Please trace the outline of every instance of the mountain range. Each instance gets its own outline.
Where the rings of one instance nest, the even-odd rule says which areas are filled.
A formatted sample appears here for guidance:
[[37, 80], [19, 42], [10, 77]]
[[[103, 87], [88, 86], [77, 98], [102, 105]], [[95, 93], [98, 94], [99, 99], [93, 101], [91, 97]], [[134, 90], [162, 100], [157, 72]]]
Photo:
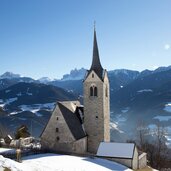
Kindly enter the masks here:
[[[134, 132], [139, 120], [143, 121], [150, 127], [154, 127], [155, 124], [159, 123], [167, 127], [168, 131], [168, 141], [171, 136], [171, 66], [166, 67], [160, 67], [153, 71], [147, 70], [142, 71], [142, 72], [124, 69], [120, 69], [109, 71], [108, 72], [110, 83], [110, 94], [111, 102], [110, 100], [111, 114], [111, 130], [112, 140], [124, 141], [135, 136]], [[61, 80], [51, 80], [46, 77], [37, 80], [27, 77], [22, 77], [18, 74], [7, 72], [0, 76], [0, 114], [1, 120], [0, 125], [9, 124], [9, 130], [14, 130], [23, 122], [28, 125], [29, 129], [37, 136], [40, 134], [50, 115], [51, 111], [52, 111], [56, 101], [65, 100], [76, 100], [78, 99], [82, 102], [83, 93], [82, 88], [82, 83], [86, 70], [85, 68], [71, 70], [70, 74], [65, 74]]]

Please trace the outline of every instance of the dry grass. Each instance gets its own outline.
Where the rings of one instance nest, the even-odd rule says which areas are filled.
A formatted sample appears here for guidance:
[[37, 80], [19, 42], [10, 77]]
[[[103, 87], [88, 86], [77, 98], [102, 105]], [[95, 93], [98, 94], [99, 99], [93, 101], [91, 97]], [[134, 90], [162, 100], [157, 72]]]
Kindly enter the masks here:
[[137, 171], [153, 171], [153, 169], [151, 167], [147, 166], [145, 168], [136, 170]]
[[10, 169], [5, 167], [3, 171], [12, 171]]

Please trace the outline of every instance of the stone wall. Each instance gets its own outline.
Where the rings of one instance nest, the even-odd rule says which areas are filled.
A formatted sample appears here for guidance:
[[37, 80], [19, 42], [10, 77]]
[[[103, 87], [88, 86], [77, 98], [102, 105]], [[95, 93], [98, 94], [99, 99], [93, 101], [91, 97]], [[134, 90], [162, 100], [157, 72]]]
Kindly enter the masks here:
[[138, 150], [137, 149], [135, 145], [135, 147], [133, 157], [132, 165], [132, 169], [138, 169], [138, 160], [139, 162], [138, 154]]
[[139, 157], [139, 169], [141, 169], [147, 166], [147, 154], [146, 153], [142, 153]]
[[[58, 106], [56, 106], [54, 110], [46, 127], [41, 136], [41, 141], [42, 147], [46, 149], [50, 149], [59, 150], [61, 148], [61, 145], [58, 146], [57, 144], [68, 144], [74, 141], [75, 141], [75, 139], [72, 134], [66, 123], [64, 118], [60, 111]], [[67, 146], [66, 147], [67, 149]], [[59, 149], [58, 148], [59, 146]]]
[[130, 168], [132, 168], [132, 159], [128, 159], [118, 158], [108, 158], [108, 159], [116, 162], [126, 166]]
[[[41, 136], [41, 140], [42, 148], [48, 150], [56, 152], [77, 153], [80, 154], [87, 152], [87, 137], [82, 138], [78, 140], [75, 139], [72, 134], [60, 110], [58, 106], [56, 106], [54, 110], [46, 127]], [[71, 108], [70, 110], [72, 110]]]

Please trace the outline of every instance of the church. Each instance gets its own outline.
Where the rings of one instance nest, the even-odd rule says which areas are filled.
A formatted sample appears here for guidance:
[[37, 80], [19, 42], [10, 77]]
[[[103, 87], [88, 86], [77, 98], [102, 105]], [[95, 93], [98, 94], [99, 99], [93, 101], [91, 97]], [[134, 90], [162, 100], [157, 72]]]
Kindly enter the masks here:
[[83, 100], [84, 106], [81, 105], [79, 101], [67, 101], [57, 102], [56, 106], [53, 111], [51, 116], [44, 130], [41, 135], [41, 140], [43, 148], [55, 151], [62, 152], [83, 153], [88, 152], [96, 154], [99, 146], [100, 142], [110, 142], [110, 130], [109, 126], [110, 116], [109, 101], [110, 103], [109, 86], [109, 82], [107, 72], [102, 66], [100, 61], [98, 48], [96, 35], [96, 31], [94, 28], [93, 56], [92, 59], [92, 64], [90, 68], [87, 72], [83, 81], [83, 87], [84, 91]]
[[102, 66], [100, 61], [97, 40], [96, 35], [96, 31], [94, 28], [94, 37], [93, 48], [92, 63], [90, 68], [87, 72], [83, 81], [83, 105], [81, 105], [79, 101], [58, 101], [47, 124], [44, 129], [41, 135], [41, 140], [42, 148], [49, 151], [81, 155], [86, 154], [92, 154], [96, 156], [106, 158], [118, 162], [127, 166], [131, 168], [137, 169], [141, 164], [141, 168], [146, 166], [146, 154], [139, 156], [138, 151], [135, 144], [125, 143], [110, 143], [110, 129], [109, 125], [110, 121], [110, 88], [108, 76], [107, 72]]

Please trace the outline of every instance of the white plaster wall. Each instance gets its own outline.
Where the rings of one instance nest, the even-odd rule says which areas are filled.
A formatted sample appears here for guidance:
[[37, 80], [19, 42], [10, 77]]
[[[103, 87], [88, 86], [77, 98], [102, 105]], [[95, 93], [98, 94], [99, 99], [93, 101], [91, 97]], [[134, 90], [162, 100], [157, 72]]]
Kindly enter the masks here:
[[139, 169], [141, 169], [147, 166], [147, 154], [146, 153], [142, 153], [139, 157]]
[[138, 159], [139, 161], [138, 155], [138, 151], [135, 145], [134, 155], [133, 156], [132, 169], [138, 169]]

